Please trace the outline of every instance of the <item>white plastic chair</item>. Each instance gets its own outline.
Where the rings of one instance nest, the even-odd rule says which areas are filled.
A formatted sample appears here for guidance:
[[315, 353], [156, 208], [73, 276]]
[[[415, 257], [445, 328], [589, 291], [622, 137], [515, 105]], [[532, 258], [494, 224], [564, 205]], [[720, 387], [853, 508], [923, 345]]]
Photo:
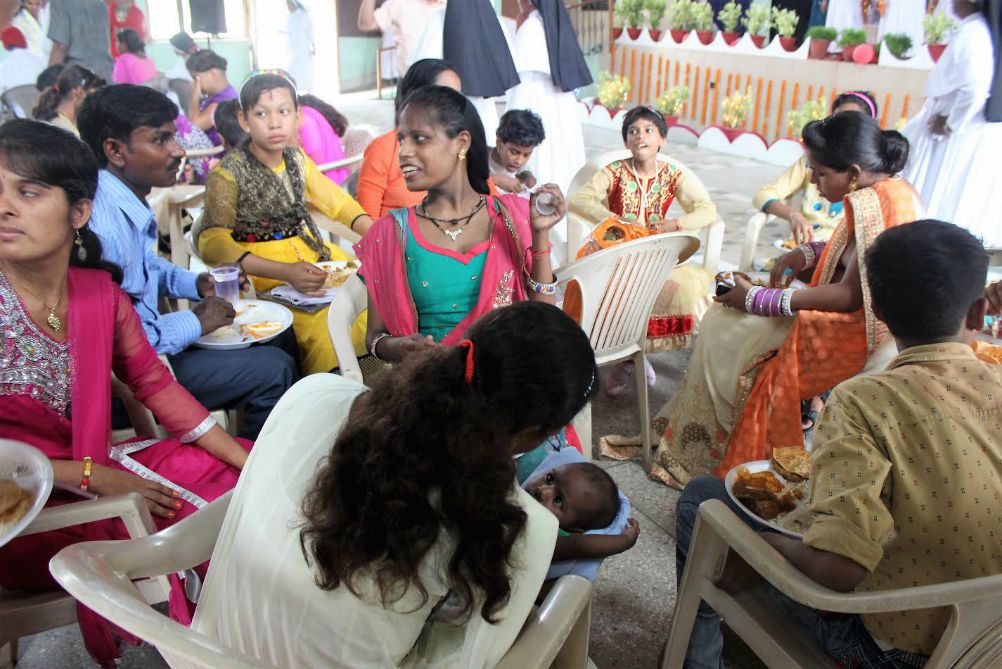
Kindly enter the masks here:
[[[645, 370], [646, 356], [645, 347], [649, 317], [661, 288], [678, 262], [691, 256], [699, 246], [698, 238], [688, 233], [672, 233], [648, 237], [620, 244], [572, 262], [556, 271], [559, 283], [565, 286], [572, 281], [577, 282], [581, 295], [581, 326], [590, 339], [599, 367], [631, 357], [635, 363], [637, 388], [645, 462], [649, 466], [651, 461], [650, 414]], [[591, 408], [588, 404], [574, 424], [588, 458], [591, 454]]]
[[363, 376], [351, 338], [351, 332], [354, 324], [367, 306], [368, 299], [366, 287], [356, 275], [352, 274], [338, 290], [328, 310], [327, 327], [337, 357], [341, 374], [345, 377], [363, 383]]
[[[76, 621], [76, 601], [63, 590], [27, 593], [0, 589], [0, 668], [12, 667], [17, 658], [17, 643], [20, 638], [70, 624]], [[81, 501], [43, 509], [19, 536], [25, 536], [111, 518], [120, 518], [132, 538], [141, 538], [153, 533], [156, 529], [145, 500], [137, 492], [126, 495]], [[166, 601], [169, 587], [165, 577], [153, 580], [145, 579], [136, 585], [144, 601], [150, 604]]]
[[7, 89], [0, 97], [4, 115], [7, 119], [18, 118], [31, 118], [32, 111], [37, 104], [40, 96], [38, 89], [32, 83]]
[[734, 551], [768, 582], [794, 600], [818, 610], [846, 613], [876, 613], [946, 607], [950, 615], [946, 630], [926, 665], [926, 669], [987, 669], [1002, 666], [1002, 574], [936, 585], [869, 592], [838, 593], [819, 585], [794, 567], [718, 499], [701, 504], [663, 658], [662, 669], [682, 666], [700, 600], [706, 601], [767, 666], [777, 668], [832, 668], [839, 666], [807, 637], [798, 631], [761, 586], [730, 595], [714, 585], [721, 575], [728, 552]]
[[[181, 571], [201, 563], [210, 558], [233, 493], [227, 493], [188, 518], [161, 532], [143, 539], [120, 542], [93, 542], [77, 544], [61, 551], [50, 561], [50, 570], [58, 582], [78, 600], [110, 621], [155, 646], [172, 667], [216, 669], [238, 669], [272, 667], [259, 659], [225, 646], [216, 639], [179, 624], [149, 607], [133, 584], [132, 579]], [[540, 669], [551, 666], [584, 668], [587, 664], [591, 583], [582, 577], [567, 576], [560, 578], [540, 607], [530, 616], [516, 641], [498, 666], [507, 669]]]
[[777, 216], [763, 212], [758, 212], [749, 218], [747, 225], [738, 270], [744, 272], [752, 271], [753, 267], [754, 256], [762, 230], [768, 223], [778, 220]]
[[[718, 217], [717, 221], [696, 233], [701, 237], [703, 253], [703, 266], [714, 275], [717, 271], [721, 255], [725, 225], [723, 220]], [[598, 170], [615, 161], [629, 159], [632, 155], [628, 149], [615, 149], [594, 157], [575, 175], [570, 184], [568, 196], [576, 192], [590, 180]], [[575, 258], [583, 243], [585, 238], [600, 222], [586, 220], [568, 211], [567, 218], [567, 259]], [[658, 155], [658, 159], [686, 171], [695, 182], [702, 185], [698, 175], [679, 161], [662, 153]]]

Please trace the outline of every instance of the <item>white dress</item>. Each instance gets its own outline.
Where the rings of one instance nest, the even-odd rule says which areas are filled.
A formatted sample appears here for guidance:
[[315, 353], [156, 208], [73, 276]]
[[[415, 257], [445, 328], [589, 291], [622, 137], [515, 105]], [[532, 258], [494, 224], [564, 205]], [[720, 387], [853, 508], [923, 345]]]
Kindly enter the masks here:
[[47, 36], [48, 10], [47, 5], [40, 14], [41, 22], [25, 9], [20, 10], [11, 22], [12, 25], [20, 30], [25, 38], [28, 50], [37, 55], [47, 59], [51, 50], [52, 42]]
[[887, 34], [903, 33], [912, 38], [912, 47], [909, 54], [915, 53], [916, 49], [922, 48], [925, 41], [923, 22], [925, 17], [926, 0], [887, 0], [887, 8], [885, 14], [880, 20], [878, 26], [878, 42]]
[[526, 525], [511, 554], [511, 597], [497, 615], [499, 623], [490, 625], [476, 612], [464, 626], [427, 621], [435, 605], [447, 595], [446, 566], [455, 539], [444, 531], [418, 570], [428, 598], [409, 587], [395, 604], [383, 607], [370, 580], [356, 579], [361, 598], [342, 587], [329, 592], [319, 588], [300, 548], [301, 502], [319, 466], [329, 453], [356, 397], [366, 389], [361, 385], [334, 374], [315, 374], [295, 384], [275, 407], [258, 438], [238, 481], [214, 550], [191, 629], [273, 666], [288, 669], [419, 667], [481, 668], [495, 666], [516, 638], [530, 612], [549, 567], [558, 530], [556, 518], [513, 482], [512, 495], [528, 516]]
[[[445, 15], [446, 10], [443, 8], [431, 14], [414, 47], [408, 60], [408, 66], [419, 60], [428, 58], [443, 59], [443, 48]], [[485, 135], [488, 146], [493, 145], [499, 121], [495, 99], [473, 96], [466, 96], [477, 111], [485, 130]], [[502, 30], [511, 52], [514, 53], [510, 36], [502, 23]]]
[[[828, 0], [828, 11], [826, 17], [826, 27], [835, 28], [839, 33], [846, 28], [865, 28], [865, 23], [860, 0]], [[829, 46], [829, 52], [841, 51], [837, 38]]]
[[[998, 168], [998, 158], [1002, 150], [1002, 123], [987, 123], [983, 113], [993, 77], [994, 52], [988, 25], [980, 13], [964, 19], [950, 44], [930, 75], [923, 92], [927, 99], [917, 116], [903, 130], [910, 143], [909, 161], [903, 176], [913, 184], [923, 199], [929, 217], [956, 223], [982, 238], [988, 248], [1002, 248], [1002, 172]], [[929, 120], [943, 114], [952, 132], [946, 138], [933, 135], [928, 128]]]
[[[546, 136], [542, 144], [536, 147], [526, 165], [536, 178], [539, 184], [556, 183], [567, 197], [572, 179], [585, 164], [585, 151], [577, 99], [573, 91], [562, 91], [553, 83], [543, 21], [538, 11], [533, 10], [518, 29], [515, 36], [515, 47], [512, 52], [521, 82], [507, 93], [507, 110], [528, 109], [540, 115]], [[554, 229], [557, 238], [554, 242], [554, 249], [564, 249], [566, 245], [566, 221], [561, 221]]]
[[314, 35], [312, 19], [306, 10], [300, 8], [289, 13], [287, 20], [287, 33], [290, 58], [288, 70], [295, 81], [299, 92], [310, 92], [314, 90], [314, 70], [312, 49], [314, 42]]

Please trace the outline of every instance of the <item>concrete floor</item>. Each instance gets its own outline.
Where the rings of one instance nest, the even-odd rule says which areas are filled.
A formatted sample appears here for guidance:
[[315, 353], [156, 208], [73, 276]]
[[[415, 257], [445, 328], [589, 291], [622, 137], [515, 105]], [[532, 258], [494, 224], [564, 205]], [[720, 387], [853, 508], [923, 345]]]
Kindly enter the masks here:
[[[631, 500], [641, 527], [640, 539], [634, 549], [606, 561], [595, 583], [590, 656], [598, 668], [625, 667], [640, 669], [655, 667], [669, 628], [676, 595], [674, 509], [679, 493], [647, 478], [640, 462], [600, 461]], [[699, 174], [726, 224], [722, 264], [737, 265], [746, 222], [753, 213], [751, 198], [756, 189], [782, 172], [780, 168], [745, 159], [703, 152], [691, 145], [671, 145], [667, 150]], [[76, 625], [21, 640], [19, 669], [71, 669], [95, 666], [86, 655]], [[596, 440], [603, 434], [639, 434], [639, 415], [632, 388], [617, 399], [600, 395], [593, 406], [593, 431]], [[393, 120], [392, 102], [376, 100], [373, 92], [345, 95], [335, 103], [353, 124], [368, 123], [388, 130]], [[675, 391], [688, 361], [689, 351], [661, 353], [650, 357], [659, 379], [649, 396], [652, 415]], [[121, 666], [139, 669], [155, 669], [168, 666], [151, 647], [128, 648]], [[622, 145], [620, 133], [589, 127], [585, 134], [588, 157]], [[729, 643], [725, 651], [725, 665], [733, 669], [751, 669], [761, 666], [749, 652], [743, 652], [738, 644]], [[765, 228], [755, 258], [760, 262], [777, 254], [771, 245], [776, 238], [785, 238], [786, 226]]]

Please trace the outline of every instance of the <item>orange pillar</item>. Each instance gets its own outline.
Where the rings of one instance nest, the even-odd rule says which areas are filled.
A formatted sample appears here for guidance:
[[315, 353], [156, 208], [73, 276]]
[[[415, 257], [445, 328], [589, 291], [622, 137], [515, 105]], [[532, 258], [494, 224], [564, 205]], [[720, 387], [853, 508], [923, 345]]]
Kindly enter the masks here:
[[891, 95], [889, 92], [885, 97], [883, 108], [880, 121], [881, 128], [886, 128], [886, 123], [891, 102]]
[[755, 102], [752, 126], [751, 125], [753, 132], [758, 128], [759, 115], [762, 87], [762, 78], [758, 77], [757, 79], [755, 95]]
[[630, 100], [636, 95], [635, 67], [636, 63], [636, 49], [632, 48], [631, 47], [630, 68], [629, 80], [630, 84]]
[[677, 86], [679, 84], [680, 68], [680, 62], [676, 60], [675, 64], [674, 73], [673, 86]]
[[808, 87], [807, 94], [805, 98], [805, 102], [812, 101], [814, 100], [813, 89], [813, 85], [809, 85]]
[[775, 140], [783, 136], [781, 132], [783, 117], [783, 109], [787, 84], [786, 80], [784, 79], [781, 84], [779, 97], [777, 105], [776, 125], [775, 134]]
[[648, 71], [646, 92], [647, 92], [647, 100], [653, 103], [657, 96], [651, 96], [652, 85], [654, 72], [654, 56], [653, 53], [648, 56], [648, 62], [647, 71]]
[[698, 64], [695, 69], [695, 75], [693, 79], [692, 94], [691, 118], [695, 120], [698, 115], [698, 101], [699, 83], [701, 70]]
[[663, 81], [664, 57], [663, 55], [658, 57], [657, 74], [657, 81], [655, 95], [656, 98], [660, 98], [663, 91], [662, 83]]
[[768, 140], [769, 113], [771, 105], [773, 83], [773, 79], [769, 79], [767, 85], [766, 99], [762, 115], [763, 115], [762, 136]]
[[709, 85], [711, 73], [710, 68], [707, 66], [704, 77], [701, 112], [701, 118], [700, 123], [705, 126], [707, 117], [707, 104], [709, 96]]
[[[790, 108], [791, 111], [797, 109], [799, 98], [799, 82], [795, 82], [794, 84]], [[786, 134], [787, 137], [792, 136], [788, 128]]]
[[903, 104], [902, 113], [902, 117], [907, 118], [910, 100], [910, 95], [906, 95]]
[[711, 113], [711, 125], [716, 125], [719, 106], [719, 96], [721, 84], [721, 72], [718, 67], [715, 72], [714, 83], [714, 98]]

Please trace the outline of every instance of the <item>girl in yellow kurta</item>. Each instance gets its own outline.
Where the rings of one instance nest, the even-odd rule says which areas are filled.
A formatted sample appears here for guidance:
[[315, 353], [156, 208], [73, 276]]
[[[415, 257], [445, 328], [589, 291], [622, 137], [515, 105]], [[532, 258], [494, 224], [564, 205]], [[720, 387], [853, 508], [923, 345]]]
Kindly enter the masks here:
[[[296, 138], [298, 99], [292, 82], [280, 73], [253, 74], [241, 89], [239, 122], [251, 138], [248, 143], [230, 152], [208, 177], [202, 229], [197, 242], [200, 255], [209, 265], [236, 262], [251, 276], [259, 292], [286, 282], [307, 295], [321, 291], [327, 274], [313, 263], [320, 261], [351, 259], [347, 253], [322, 239], [305, 206], [307, 200], [327, 216], [363, 233], [372, 222], [358, 203], [325, 176], [299, 148], [289, 148]], [[304, 373], [326, 372], [338, 366], [326, 325], [328, 309], [310, 313], [293, 309], [293, 323]], [[352, 329], [357, 352], [364, 354], [365, 316]]]

